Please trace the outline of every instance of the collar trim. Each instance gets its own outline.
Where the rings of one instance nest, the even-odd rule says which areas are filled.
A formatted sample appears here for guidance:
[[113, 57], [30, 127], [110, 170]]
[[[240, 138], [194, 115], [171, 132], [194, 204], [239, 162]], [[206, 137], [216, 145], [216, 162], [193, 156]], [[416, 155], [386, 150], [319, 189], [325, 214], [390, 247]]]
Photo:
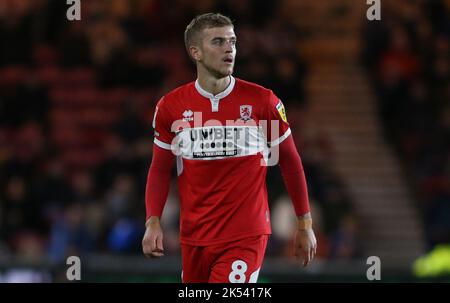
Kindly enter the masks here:
[[230, 75], [230, 82], [226, 89], [216, 95], [212, 95], [214, 94], [208, 92], [201, 87], [198, 81], [198, 78], [195, 82], [195, 87], [199, 94], [209, 99], [214, 99], [219, 100], [224, 98], [229, 95], [232, 91], [235, 85], [235, 79], [234, 77]]

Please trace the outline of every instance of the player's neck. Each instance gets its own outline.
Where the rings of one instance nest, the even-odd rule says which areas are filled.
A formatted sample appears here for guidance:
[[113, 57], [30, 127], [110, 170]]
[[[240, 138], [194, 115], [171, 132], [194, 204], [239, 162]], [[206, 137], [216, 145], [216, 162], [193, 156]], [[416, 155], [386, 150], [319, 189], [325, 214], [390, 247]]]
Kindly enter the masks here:
[[198, 77], [198, 82], [202, 89], [214, 95], [216, 95], [222, 92], [229, 86], [231, 81], [231, 77], [227, 76], [223, 78], [218, 79], [210, 75], [201, 75], [199, 72]]

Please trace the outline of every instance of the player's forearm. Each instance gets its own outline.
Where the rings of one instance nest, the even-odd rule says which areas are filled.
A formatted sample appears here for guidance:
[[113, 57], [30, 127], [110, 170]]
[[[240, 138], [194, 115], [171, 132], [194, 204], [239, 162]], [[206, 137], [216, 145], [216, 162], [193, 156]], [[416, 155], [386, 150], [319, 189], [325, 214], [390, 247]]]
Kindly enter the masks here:
[[151, 167], [148, 174], [145, 197], [146, 205], [146, 217], [147, 219], [153, 216], [161, 217], [168, 195], [169, 190], [170, 186], [170, 173], [166, 173], [154, 171]]
[[160, 218], [162, 214], [168, 195], [170, 184], [171, 171], [174, 161], [174, 156], [171, 151], [165, 150], [155, 145], [154, 146], [152, 163], [148, 172], [145, 197], [146, 209], [146, 216], [147, 222], [150, 217], [156, 217]]
[[293, 173], [282, 173], [285, 185], [294, 207], [295, 213], [297, 216], [301, 216], [311, 211], [310, 210], [306, 181], [303, 171], [299, 172]]
[[280, 151], [279, 163], [281, 172], [288, 192], [291, 199], [297, 216], [304, 216], [310, 212], [310, 210], [306, 180], [300, 156], [297, 151], [293, 138], [290, 135], [286, 140], [281, 143], [279, 147]]

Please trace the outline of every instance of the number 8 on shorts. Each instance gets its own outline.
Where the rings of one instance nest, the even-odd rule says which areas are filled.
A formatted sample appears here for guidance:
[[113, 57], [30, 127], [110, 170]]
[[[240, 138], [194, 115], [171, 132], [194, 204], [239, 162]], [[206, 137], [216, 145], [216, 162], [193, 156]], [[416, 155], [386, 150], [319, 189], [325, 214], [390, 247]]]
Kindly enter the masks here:
[[246, 279], [245, 271], [246, 272], [248, 267], [247, 266], [246, 262], [245, 262], [241, 260], [237, 260], [232, 263], [231, 267], [232, 271], [229, 275], [229, 281], [232, 283], [245, 283]]

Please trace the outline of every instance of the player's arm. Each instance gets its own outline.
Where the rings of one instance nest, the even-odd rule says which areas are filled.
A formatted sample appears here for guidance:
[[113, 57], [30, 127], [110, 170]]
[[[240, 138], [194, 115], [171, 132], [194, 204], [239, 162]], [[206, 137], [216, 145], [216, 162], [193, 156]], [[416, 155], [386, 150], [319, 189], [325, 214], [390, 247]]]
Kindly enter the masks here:
[[160, 257], [164, 255], [163, 240], [163, 232], [160, 224], [160, 220], [168, 195], [170, 184], [171, 171], [174, 164], [174, 156], [171, 150], [164, 149], [155, 144], [153, 146], [153, 158], [149, 170], [147, 179], [145, 199], [146, 207], [146, 230], [142, 242], [143, 252], [146, 256], [153, 257]]
[[163, 256], [163, 233], [160, 224], [160, 220], [167, 198], [169, 190], [171, 171], [174, 164], [175, 157], [171, 149], [171, 144], [174, 134], [171, 130], [172, 118], [164, 97], [162, 97], [158, 102], [155, 109], [152, 124], [154, 131], [154, 135], [153, 156], [151, 165], [149, 169], [147, 180], [145, 197], [146, 209], [146, 231], [142, 240], [143, 252], [146, 256], [155, 257], [159, 257]]
[[302, 163], [300, 157], [291, 134], [284, 141], [279, 144], [279, 164], [286, 187], [293, 204], [297, 218], [297, 229], [295, 235], [295, 240], [294, 244], [295, 254], [302, 262], [303, 266], [307, 266], [312, 260], [316, 254], [317, 242], [312, 227], [312, 219], [310, 211], [308, 196], [307, 185]]
[[298, 220], [294, 246], [296, 255], [301, 261], [303, 258], [303, 265], [306, 266], [314, 257], [316, 250], [317, 242], [312, 227], [312, 221], [310, 211], [306, 181], [300, 156], [297, 150], [291, 133], [284, 106], [279, 98], [271, 91], [268, 95], [268, 121], [277, 121], [279, 126], [279, 132], [272, 132], [270, 127], [268, 130], [270, 141], [270, 146], [273, 153], [279, 152], [278, 156], [281, 172], [288, 192], [292, 201]]

